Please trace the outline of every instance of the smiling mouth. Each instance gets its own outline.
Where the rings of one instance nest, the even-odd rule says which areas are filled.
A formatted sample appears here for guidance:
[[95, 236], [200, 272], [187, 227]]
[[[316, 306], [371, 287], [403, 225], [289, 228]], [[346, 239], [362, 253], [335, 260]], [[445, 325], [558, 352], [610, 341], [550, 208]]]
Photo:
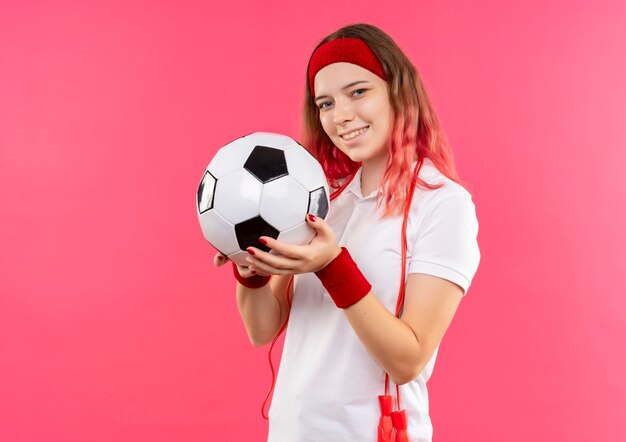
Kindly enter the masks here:
[[342, 139], [348, 141], [353, 139], [364, 133], [368, 130], [369, 126], [362, 128], [340, 136]]

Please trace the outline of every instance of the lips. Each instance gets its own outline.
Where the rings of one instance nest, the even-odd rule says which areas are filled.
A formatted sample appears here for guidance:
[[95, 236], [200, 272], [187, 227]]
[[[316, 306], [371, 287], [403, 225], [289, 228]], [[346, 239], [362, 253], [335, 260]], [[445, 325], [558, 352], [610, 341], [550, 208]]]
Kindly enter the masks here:
[[369, 127], [370, 126], [366, 126], [366, 127], [361, 128], [347, 132], [343, 132], [345, 133], [339, 135], [343, 140], [348, 141], [357, 137], [366, 132]]

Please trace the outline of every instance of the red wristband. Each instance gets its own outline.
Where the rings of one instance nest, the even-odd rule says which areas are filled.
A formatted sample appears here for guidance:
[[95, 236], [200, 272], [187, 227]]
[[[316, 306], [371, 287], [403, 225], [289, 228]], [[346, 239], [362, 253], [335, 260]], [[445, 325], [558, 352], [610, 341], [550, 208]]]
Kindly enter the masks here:
[[271, 275], [266, 276], [256, 275], [247, 278], [240, 276], [236, 263], [232, 262], [234, 275], [238, 282], [244, 286], [248, 288], [259, 288], [264, 286], [270, 281]]
[[346, 248], [342, 246], [342, 252], [324, 268], [315, 273], [322, 283], [335, 303], [340, 308], [346, 308], [354, 304], [367, 295], [371, 290], [371, 286], [359, 269]]

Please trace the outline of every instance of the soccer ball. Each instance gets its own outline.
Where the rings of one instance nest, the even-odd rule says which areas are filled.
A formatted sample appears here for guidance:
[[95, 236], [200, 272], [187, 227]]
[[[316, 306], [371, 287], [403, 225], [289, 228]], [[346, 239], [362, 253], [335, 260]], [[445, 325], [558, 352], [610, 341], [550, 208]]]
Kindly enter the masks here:
[[268, 236], [283, 242], [300, 245], [309, 243], [316, 234], [314, 229], [307, 224], [306, 217], [308, 213], [326, 219], [330, 205], [328, 184], [322, 167], [309, 152], [290, 137], [278, 134], [257, 132], [240, 138], [220, 148], [206, 169], [197, 192], [197, 212], [204, 237], [213, 247], [239, 265], [248, 266], [246, 248], [251, 246], [276, 255], [279, 254], [257, 240], [261, 236]]

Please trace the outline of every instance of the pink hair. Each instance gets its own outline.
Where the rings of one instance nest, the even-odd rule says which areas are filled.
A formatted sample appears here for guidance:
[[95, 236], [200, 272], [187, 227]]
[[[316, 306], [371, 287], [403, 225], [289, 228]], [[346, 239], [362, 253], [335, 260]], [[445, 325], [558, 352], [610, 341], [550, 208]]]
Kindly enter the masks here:
[[[366, 24], [355, 24], [338, 30], [321, 41], [320, 45], [333, 39], [346, 37], [359, 38], [366, 42], [382, 63], [389, 85], [389, 97], [394, 113], [394, 121], [389, 147], [389, 154], [385, 170], [381, 179], [382, 193], [378, 200], [377, 210], [384, 201], [385, 209], [382, 218], [395, 215], [401, 215], [411, 186], [412, 170], [406, 166], [419, 158], [429, 158], [440, 172], [453, 181], [463, 185], [457, 173], [452, 152], [416, 69], [392, 39], [380, 29]], [[320, 163], [331, 186], [337, 188], [341, 179], [351, 174], [360, 167], [360, 163], [354, 162], [334, 145], [323, 129], [319, 117], [319, 108], [315, 105], [309, 86], [307, 73], [303, 119], [303, 144]], [[433, 190], [444, 184], [432, 185], [418, 178], [416, 186]]]

